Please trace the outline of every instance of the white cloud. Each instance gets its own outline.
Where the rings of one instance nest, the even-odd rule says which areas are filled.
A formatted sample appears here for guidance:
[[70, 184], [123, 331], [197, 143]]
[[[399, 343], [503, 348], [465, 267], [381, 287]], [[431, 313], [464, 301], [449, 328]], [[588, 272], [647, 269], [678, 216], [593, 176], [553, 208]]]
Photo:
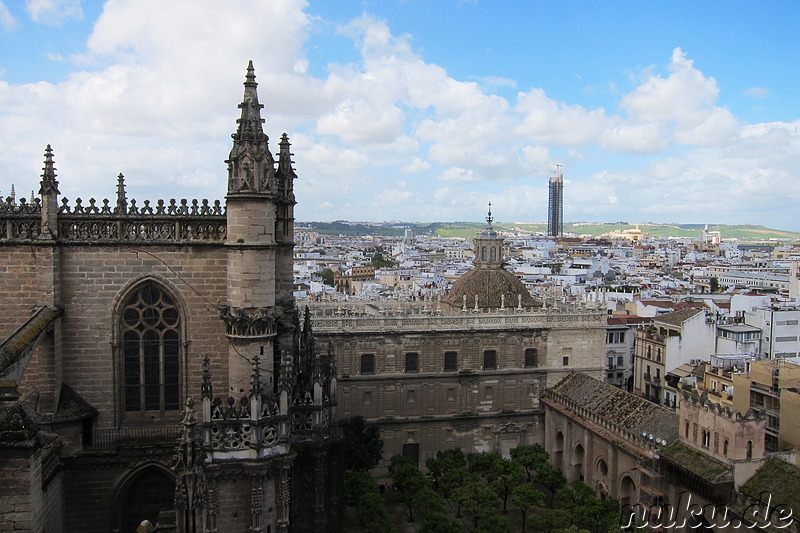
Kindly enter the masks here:
[[[66, 59], [75, 70], [61, 83], [0, 84], [0, 189], [9, 190], [8, 175], [33, 185], [40, 173], [44, 145], [53, 144], [64, 196], [113, 196], [116, 173], [125, 173], [131, 197], [188, 196], [223, 198], [225, 190], [225, 164], [248, 59], [254, 60], [267, 131], [274, 152], [281, 132], [290, 133], [297, 172], [298, 218], [313, 218], [316, 210], [334, 218], [445, 220], [480, 219], [490, 198], [504, 220], [545, 220], [549, 160], [566, 164], [566, 219], [704, 217], [715, 208], [734, 217], [761, 209], [771, 213], [768, 190], [782, 190], [779, 207], [800, 196], [794, 173], [800, 166], [800, 123], [744, 124], [718, 102], [720, 90], [715, 79], [699, 71], [680, 48], [675, 49], [663, 74], [654, 65], [635, 75], [633, 88], [616, 96], [618, 104], [595, 108], [559, 100], [538, 87], [519, 93], [512, 102], [492, 91], [513, 85], [512, 79], [459, 80], [411, 50], [411, 37], [394, 35], [386, 22], [362, 15], [344, 28], [360, 57], [350, 63], [324, 65], [328, 73], [316, 79], [311, 73], [321, 71], [304, 53], [318, 22], [308, 17], [306, 0], [220, 2], [213, 0], [116, 0], [106, 4], [81, 55]], [[72, 2], [29, 2], [41, 19], [69, 12]], [[753, 98], [769, 93], [754, 87], [747, 92]], [[0, 25], [14, 24], [3, 20], [4, 4], [0, 1]], [[19, 182], [18, 190], [34, 188]]]
[[513, 88], [517, 86], [517, 82], [515, 80], [507, 78], [495, 76], [486, 76], [478, 78], [479, 83], [485, 87], [490, 89], [494, 89], [504, 87], [508, 87]]
[[375, 201], [382, 206], [391, 206], [396, 208], [398, 204], [407, 204], [414, 196], [413, 192], [396, 189], [382, 189], [375, 197]]
[[642, 124], [632, 123], [625, 123], [617, 121], [616, 125], [609, 125], [599, 140], [600, 146], [613, 152], [621, 152], [635, 154], [650, 154], [659, 152], [666, 149], [669, 145], [669, 140], [667, 130], [663, 124], [655, 123], [646, 123]]
[[736, 125], [733, 115], [727, 110], [714, 105], [719, 94], [719, 90], [713, 77], [706, 78], [701, 72], [694, 68], [693, 63], [680, 48], [675, 48], [668, 66], [671, 75], [665, 78], [648, 71], [643, 82], [632, 92], [622, 97], [621, 106], [627, 113], [629, 121], [636, 125], [662, 129], [661, 134], [668, 135], [662, 128], [667, 125], [675, 134], [667, 139], [680, 144], [693, 144], [702, 146], [719, 144], [720, 140], [732, 135]]
[[11, 31], [16, 29], [18, 23], [5, 4], [2, 0], [0, 0], [0, 29], [7, 31]]
[[409, 163], [405, 165], [401, 168], [402, 172], [407, 173], [418, 173], [426, 171], [431, 169], [431, 164], [428, 162], [418, 157], [414, 157]]
[[52, 26], [60, 26], [65, 19], [83, 20], [83, 13], [81, 5], [81, 0], [27, 0], [25, 6], [31, 18], [34, 22]]
[[475, 182], [480, 181], [472, 169], [467, 169], [454, 167], [446, 169], [439, 177], [440, 180], [448, 182], [462, 183]]
[[744, 91], [743, 94], [748, 97], [758, 100], [766, 99], [769, 95], [769, 91], [767, 88], [759, 87], [753, 87]]
[[333, 112], [320, 118], [317, 125], [317, 130], [320, 134], [341, 136], [344, 141], [355, 144], [366, 143], [383, 143], [392, 141], [402, 133], [403, 116], [398, 108], [390, 105], [375, 105], [364, 100], [348, 99], [340, 104]]
[[549, 99], [543, 89], [533, 89], [518, 95], [518, 103], [515, 109], [524, 116], [516, 131], [536, 141], [552, 145], [582, 146], [597, 141], [608, 121], [604, 109], [590, 111], [579, 105], [571, 106]]

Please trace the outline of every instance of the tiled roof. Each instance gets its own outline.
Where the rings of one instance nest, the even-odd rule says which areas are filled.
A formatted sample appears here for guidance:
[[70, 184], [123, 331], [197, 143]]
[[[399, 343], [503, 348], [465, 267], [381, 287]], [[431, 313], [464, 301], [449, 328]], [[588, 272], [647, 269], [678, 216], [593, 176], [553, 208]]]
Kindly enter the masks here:
[[[520, 304], [524, 307], [539, 307], [540, 303], [535, 301], [523, 283], [512, 272], [502, 269], [473, 268], [457, 280], [442, 301], [454, 307], [461, 307], [465, 305], [470, 309], [475, 306], [475, 298], [477, 294], [479, 308], [500, 308], [503, 304], [507, 307], [514, 308]], [[505, 295], [504, 301], [500, 295]]]
[[784, 504], [796, 510], [800, 508], [800, 468], [779, 459], [769, 458], [753, 477], [742, 486], [740, 491], [753, 498], [757, 498], [763, 493], [772, 494], [772, 505]]
[[654, 323], [662, 323], [676, 326], [680, 326], [687, 320], [704, 311], [702, 309], [690, 308], [684, 308], [686, 309], [681, 309], [668, 313], [654, 317]]
[[711, 483], [730, 482], [732, 474], [732, 467], [700, 451], [676, 441], [661, 449], [660, 453], [662, 457], [688, 471], [693, 473]]
[[640, 435], [646, 431], [669, 442], [678, 441], [678, 416], [675, 412], [627, 392], [617, 387], [597, 380], [581, 372], [571, 372], [552, 388], [553, 392], [562, 395], [615, 427]]
[[677, 307], [676, 303], [670, 300], [641, 300], [641, 303], [645, 305], [667, 309], [673, 309]]
[[636, 315], [609, 315], [607, 321], [608, 325], [622, 325], [639, 324], [648, 323], [652, 322], [653, 318], [651, 317], [644, 317]]

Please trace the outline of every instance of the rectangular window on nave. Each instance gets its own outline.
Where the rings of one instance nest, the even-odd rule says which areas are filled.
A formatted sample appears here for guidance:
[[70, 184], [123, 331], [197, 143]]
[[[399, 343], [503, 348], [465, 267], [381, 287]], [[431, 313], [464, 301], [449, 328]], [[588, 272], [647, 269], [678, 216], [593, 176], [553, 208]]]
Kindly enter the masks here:
[[493, 370], [497, 369], [497, 352], [494, 350], [484, 350], [483, 365], [483, 370]]
[[457, 371], [458, 367], [457, 362], [457, 352], [453, 351], [449, 351], [444, 353], [444, 363], [443, 370], [446, 372], [453, 372]]
[[527, 368], [531, 368], [538, 367], [538, 354], [537, 349], [533, 348], [526, 348], [524, 356], [524, 366]]
[[418, 360], [418, 353], [414, 352], [410, 352], [405, 354], [405, 373], [415, 373], [419, 371]]
[[375, 354], [362, 354], [360, 361], [360, 374], [375, 374]]

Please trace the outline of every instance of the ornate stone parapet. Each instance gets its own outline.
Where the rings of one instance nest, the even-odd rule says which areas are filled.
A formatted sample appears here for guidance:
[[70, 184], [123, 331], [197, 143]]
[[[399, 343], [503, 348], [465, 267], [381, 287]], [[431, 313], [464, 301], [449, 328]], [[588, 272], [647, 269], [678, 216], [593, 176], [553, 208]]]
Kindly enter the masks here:
[[464, 330], [471, 331], [494, 330], [498, 328], [519, 329], [547, 329], [577, 327], [606, 327], [606, 313], [577, 309], [572, 312], [540, 312], [490, 313], [459, 313], [435, 315], [402, 315], [334, 314], [315, 314], [313, 321], [314, 332], [372, 332], [377, 333], [415, 331], [455, 331]]
[[276, 399], [264, 394], [261, 398], [243, 397], [238, 401], [229, 397], [225, 403], [219, 398], [209, 399], [204, 397], [204, 402], [210, 402], [210, 419], [203, 421], [204, 446], [208, 449], [210, 461], [233, 459], [252, 459], [287, 454], [289, 450], [289, 428], [288, 417], [280, 414]]
[[33, 240], [39, 237], [41, 229], [41, 219], [42, 215], [41, 202], [39, 198], [35, 198], [29, 203], [23, 198], [17, 202], [11, 197], [4, 199], [0, 197], [0, 242], [7, 240]]
[[[177, 201], [172, 199], [167, 203], [159, 199], [154, 207], [146, 200], [141, 207], [137, 207], [135, 199], [123, 208], [112, 206], [106, 198], [100, 206], [93, 197], [86, 206], [79, 198], [72, 207], [66, 198], [62, 198], [56, 219], [58, 240], [62, 242], [89, 243], [225, 243], [227, 236], [227, 218], [225, 209], [218, 200], [212, 204], [207, 200]], [[41, 201], [36, 197], [33, 202], [4, 200], [0, 204], [0, 241], [33, 241], [40, 236], [42, 224]]]

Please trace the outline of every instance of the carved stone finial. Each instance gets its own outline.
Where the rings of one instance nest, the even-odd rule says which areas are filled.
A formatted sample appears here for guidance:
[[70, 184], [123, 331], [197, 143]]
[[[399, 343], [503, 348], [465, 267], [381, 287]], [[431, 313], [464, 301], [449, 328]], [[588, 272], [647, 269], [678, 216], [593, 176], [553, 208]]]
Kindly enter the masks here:
[[42, 177], [40, 184], [40, 194], [60, 194], [56, 177], [53, 156], [53, 151], [49, 143], [46, 148], [44, 156], [45, 158]]
[[117, 180], [117, 196], [116, 205], [114, 211], [116, 213], [122, 214], [126, 214], [128, 205], [127, 200], [125, 188], [124, 177], [123, 173], [119, 173]]

